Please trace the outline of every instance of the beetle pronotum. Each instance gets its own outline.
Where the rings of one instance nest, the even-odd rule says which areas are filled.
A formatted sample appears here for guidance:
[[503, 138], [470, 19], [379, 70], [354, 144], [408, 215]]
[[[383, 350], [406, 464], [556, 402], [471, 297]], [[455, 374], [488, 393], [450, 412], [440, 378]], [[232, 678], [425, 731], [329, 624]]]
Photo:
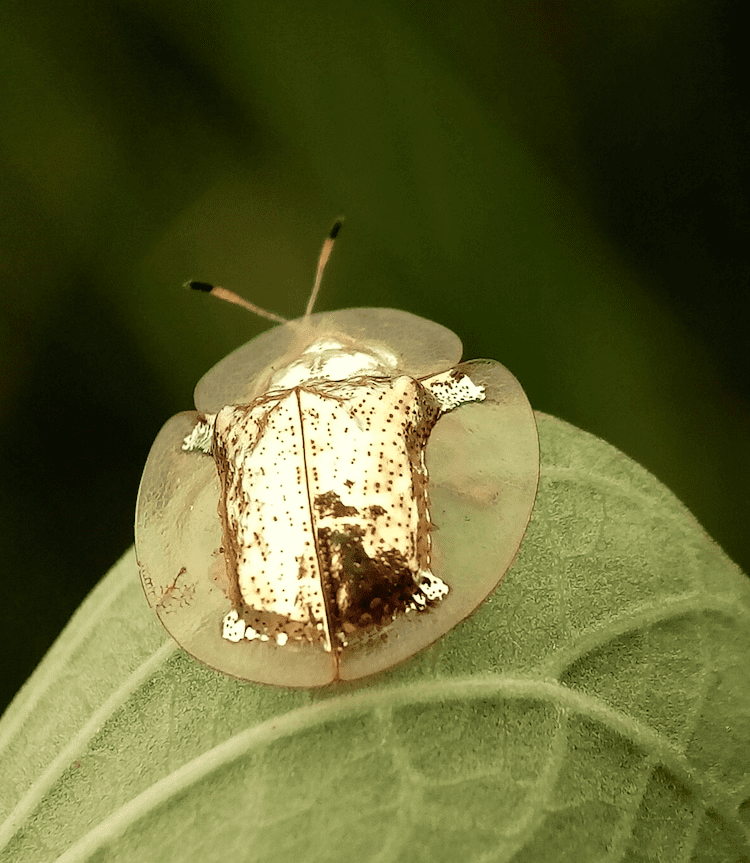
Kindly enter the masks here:
[[194, 393], [197, 410], [176, 415], [163, 427], [151, 449], [141, 482], [136, 513], [136, 549], [145, 595], [166, 629], [187, 652], [213, 668], [241, 679], [293, 687], [310, 687], [367, 676], [389, 668], [433, 642], [474, 610], [498, 584], [516, 555], [532, 511], [539, 474], [538, 442], [533, 412], [519, 383], [500, 363], [484, 360], [460, 363], [461, 343], [452, 332], [433, 322], [393, 309], [359, 308], [313, 315], [322, 274], [339, 227], [337, 222], [323, 246], [305, 317], [290, 322], [256, 307], [224, 289], [201, 283], [190, 283], [281, 323], [225, 357], [200, 380]]

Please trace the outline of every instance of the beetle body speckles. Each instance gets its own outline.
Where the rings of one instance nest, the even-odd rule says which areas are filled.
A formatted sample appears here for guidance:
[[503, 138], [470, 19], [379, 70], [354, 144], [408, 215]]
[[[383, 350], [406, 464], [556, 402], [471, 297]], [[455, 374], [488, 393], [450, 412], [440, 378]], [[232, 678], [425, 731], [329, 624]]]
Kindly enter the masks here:
[[[343, 650], [355, 636], [391, 622], [397, 614], [424, 610], [448, 591], [430, 570], [430, 519], [424, 451], [432, 429], [444, 407], [430, 389], [433, 382], [422, 383], [404, 374], [396, 377], [362, 377], [339, 381], [316, 381], [267, 394], [246, 406], [230, 406], [198, 422], [183, 448], [206, 451], [209, 438], [221, 485], [219, 509], [232, 608], [223, 635], [231, 640], [265, 638], [320, 643], [325, 650]], [[463, 399], [483, 399], [480, 387], [472, 393], [464, 386]], [[447, 385], [439, 378], [434, 384], [442, 396]]]

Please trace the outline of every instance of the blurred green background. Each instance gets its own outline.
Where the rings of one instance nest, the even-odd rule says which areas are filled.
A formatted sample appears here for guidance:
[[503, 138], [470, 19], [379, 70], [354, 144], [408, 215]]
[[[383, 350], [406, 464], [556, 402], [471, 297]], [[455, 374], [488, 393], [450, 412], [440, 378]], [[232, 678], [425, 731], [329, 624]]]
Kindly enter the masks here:
[[3, 310], [0, 327], [0, 544], [3, 554], [0, 647], [4, 658], [0, 707], [12, 697], [90, 588], [131, 542], [135, 494], [150, 442], [169, 415], [192, 406], [193, 384], [216, 360], [267, 326], [242, 311], [179, 289], [188, 277], [220, 282], [289, 317], [302, 313], [322, 239], [336, 215], [347, 219], [327, 274], [318, 310], [360, 305], [397, 306], [443, 323], [463, 337], [466, 357], [496, 357], [516, 373], [534, 405], [603, 437], [646, 466], [675, 492], [738, 563], [750, 568], [745, 491], [750, 474], [748, 322], [748, 100], [742, 7], [708, 2], [439, 2], [174, 2], [10, 3], [0, 10]]

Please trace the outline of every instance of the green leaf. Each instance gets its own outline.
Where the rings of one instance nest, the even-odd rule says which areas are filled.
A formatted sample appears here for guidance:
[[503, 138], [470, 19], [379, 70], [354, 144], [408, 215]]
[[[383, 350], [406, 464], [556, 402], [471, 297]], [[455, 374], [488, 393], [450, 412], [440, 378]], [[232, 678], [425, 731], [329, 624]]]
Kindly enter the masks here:
[[644, 470], [607, 444], [546, 415], [538, 415], [543, 468], [536, 509], [518, 559], [499, 588], [473, 616], [413, 660], [365, 684], [317, 692], [285, 690], [236, 682], [197, 664], [167, 639], [145, 603], [131, 549], [90, 595], [0, 722], [1, 799], [0, 859], [4, 861], [228, 861], [539, 861], [737, 861], [750, 859], [750, 690], [750, 585], [672, 494]]

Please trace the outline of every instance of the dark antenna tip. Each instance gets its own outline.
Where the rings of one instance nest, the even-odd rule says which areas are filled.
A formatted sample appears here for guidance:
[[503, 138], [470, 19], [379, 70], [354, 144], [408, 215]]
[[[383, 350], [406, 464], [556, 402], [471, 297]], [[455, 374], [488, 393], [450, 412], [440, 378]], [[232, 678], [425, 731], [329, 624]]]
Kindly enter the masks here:
[[336, 220], [330, 231], [328, 238], [332, 240], [336, 238], [342, 226], [343, 222], [343, 217]]
[[213, 290], [215, 286], [209, 283], [194, 280], [190, 280], [184, 283], [183, 287], [190, 289], [204, 292], [209, 293]]

